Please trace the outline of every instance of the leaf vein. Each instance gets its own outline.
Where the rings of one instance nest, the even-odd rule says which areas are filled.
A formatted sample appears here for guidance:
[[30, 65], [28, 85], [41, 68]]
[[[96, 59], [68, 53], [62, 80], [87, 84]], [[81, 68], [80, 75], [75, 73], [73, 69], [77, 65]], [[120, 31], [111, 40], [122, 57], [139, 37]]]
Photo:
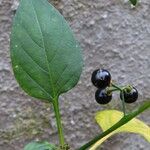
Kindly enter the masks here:
[[23, 28], [26, 33], [30, 38], [38, 47], [43, 49], [43, 47], [39, 45], [39, 43], [35, 41], [33, 37], [31, 35], [23, 24], [20, 24], [22, 28]]
[[42, 38], [43, 45], [45, 54], [45, 56], [47, 63], [48, 71], [49, 73], [50, 83], [52, 86], [54, 97], [57, 96], [54, 94], [56, 94], [55, 90], [53, 86], [52, 77], [51, 76], [50, 69], [48, 61], [47, 53], [45, 47], [44, 39], [43, 35], [40, 24], [38, 18], [36, 10], [34, 7], [32, 0], [31, 1], [33, 8], [36, 18], [38, 26], [39, 26], [39, 30], [41, 34]]
[[67, 69], [68, 68], [68, 64], [67, 66], [66, 64], [61, 74], [57, 80], [55, 84], [55, 86], [59, 83], [59, 79], [60, 80]]
[[60, 89], [58, 92], [58, 95], [60, 91], [61, 93], [61, 90], [65, 87], [67, 83], [71, 81], [71, 78], [72, 80], [75, 76], [77, 79], [77, 75], [76, 77], [73, 73], [70, 77], [64, 84]]
[[23, 50], [30, 59], [38, 66], [41, 70], [47, 74], [49, 73], [39, 65], [32, 57], [25, 49], [23, 46], [21, 46]]
[[47, 92], [45, 88], [40, 85], [29, 73], [21, 66], [23, 65], [19, 65], [22, 69], [28, 76], [32, 81], [38, 85], [38, 87], [48, 95], [50, 96], [51, 99], [53, 97]]

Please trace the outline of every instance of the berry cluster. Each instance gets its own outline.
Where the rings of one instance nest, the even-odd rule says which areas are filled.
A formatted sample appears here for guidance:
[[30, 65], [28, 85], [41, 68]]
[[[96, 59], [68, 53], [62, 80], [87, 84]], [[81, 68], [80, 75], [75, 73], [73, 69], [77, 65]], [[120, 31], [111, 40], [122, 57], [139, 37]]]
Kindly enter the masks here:
[[98, 89], [95, 94], [95, 97], [96, 101], [100, 104], [106, 104], [110, 102], [112, 98], [112, 92], [116, 91], [120, 91], [120, 99], [124, 102], [128, 103], [132, 103], [136, 101], [138, 97], [138, 92], [136, 88], [131, 86], [119, 87], [112, 83], [111, 82], [111, 75], [108, 70], [102, 69], [96, 69], [92, 74], [91, 80], [94, 86], [96, 86]]

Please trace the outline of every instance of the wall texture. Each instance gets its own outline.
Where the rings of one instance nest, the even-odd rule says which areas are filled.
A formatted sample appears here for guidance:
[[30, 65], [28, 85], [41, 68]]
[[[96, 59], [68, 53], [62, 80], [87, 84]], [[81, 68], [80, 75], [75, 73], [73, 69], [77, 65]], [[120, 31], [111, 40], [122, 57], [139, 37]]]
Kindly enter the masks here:
[[[94, 120], [94, 114], [97, 110], [112, 108], [121, 109], [117, 94], [114, 96], [116, 100], [112, 101], [110, 105], [104, 107], [97, 105], [94, 99], [94, 93], [95, 89], [90, 82], [90, 77], [93, 70], [97, 68], [104, 68], [109, 69], [114, 80], [121, 84], [131, 83], [138, 88], [140, 94], [139, 101], [135, 104], [128, 106], [128, 110], [132, 110], [136, 105], [140, 105], [143, 100], [150, 97], [150, 43], [150, 0], [142, 0], [136, 8], [132, 8], [126, 0], [57, 0], [51, 1], [61, 12], [69, 23], [77, 38], [81, 44], [84, 56], [84, 69], [78, 85], [72, 90], [60, 97], [61, 111], [67, 141], [74, 149], [86, 142], [100, 131]], [[25, 144], [31, 140], [44, 139], [52, 142], [57, 143], [57, 133], [53, 111], [48, 105], [43, 103], [28, 96], [21, 90], [16, 82], [12, 72], [9, 53], [9, 38], [11, 27], [13, 17], [18, 4], [17, 0], [0, 0], [0, 150], [21, 150]], [[112, 150], [149, 150], [149, 144], [139, 136], [131, 134], [121, 134], [113, 137], [103, 144], [102, 150], [110, 150], [110, 145]], [[150, 112], [147, 111], [139, 117], [149, 124], [150, 124]]]

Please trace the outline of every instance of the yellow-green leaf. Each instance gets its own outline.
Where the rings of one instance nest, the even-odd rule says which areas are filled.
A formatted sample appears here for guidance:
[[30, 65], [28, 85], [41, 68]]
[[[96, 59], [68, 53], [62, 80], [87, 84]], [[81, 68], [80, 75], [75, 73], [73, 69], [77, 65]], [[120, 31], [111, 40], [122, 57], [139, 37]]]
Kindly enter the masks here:
[[[149, 143], [150, 141], [150, 127], [143, 122], [138, 119], [135, 118], [133, 119], [116, 130], [112, 132], [94, 144], [90, 149], [90, 150], [94, 150], [99, 146], [108, 138], [113, 135], [117, 133], [123, 132], [127, 132], [139, 134], [145, 138]], [[123, 117], [123, 113], [119, 111], [115, 110], [107, 110], [99, 112], [98, 112], [95, 117], [96, 120], [99, 125], [102, 129], [104, 131], [105, 131], [111, 127], [115, 124]]]

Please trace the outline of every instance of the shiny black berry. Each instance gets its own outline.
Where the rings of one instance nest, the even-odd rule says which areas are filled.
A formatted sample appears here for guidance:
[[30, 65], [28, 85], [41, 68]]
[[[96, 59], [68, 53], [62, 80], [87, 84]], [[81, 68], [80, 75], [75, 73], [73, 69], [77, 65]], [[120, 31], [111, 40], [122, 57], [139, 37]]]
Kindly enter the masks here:
[[97, 102], [97, 103], [102, 104], [106, 104], [110, 102], [112, 98], [112, 94], [110, 93], [108, 94], [106, 90], [107, 89], [98, 89], [95, 94], [95, 98]]
[[[124, 101], [127, 103], [131, 103], [135, 102], [138, 98], [138, 93], [137, 89], [133, 87], [131, 91], [129, 92], [125, 90], [123, 91], [124, 97]], [[121, 101], [123, 99], [122, 96], [121, 92], [120, 95]]]
[[101, 89], [105, 88], [110, 85], [111, 80], [111, 76], [109, 72], [107, 70], [101, 69], [97, 69], [99, 70], [95, 70], [92, 74], [91, 80], [94, 86], [98, 87], [96, 88], [101, 88]]

